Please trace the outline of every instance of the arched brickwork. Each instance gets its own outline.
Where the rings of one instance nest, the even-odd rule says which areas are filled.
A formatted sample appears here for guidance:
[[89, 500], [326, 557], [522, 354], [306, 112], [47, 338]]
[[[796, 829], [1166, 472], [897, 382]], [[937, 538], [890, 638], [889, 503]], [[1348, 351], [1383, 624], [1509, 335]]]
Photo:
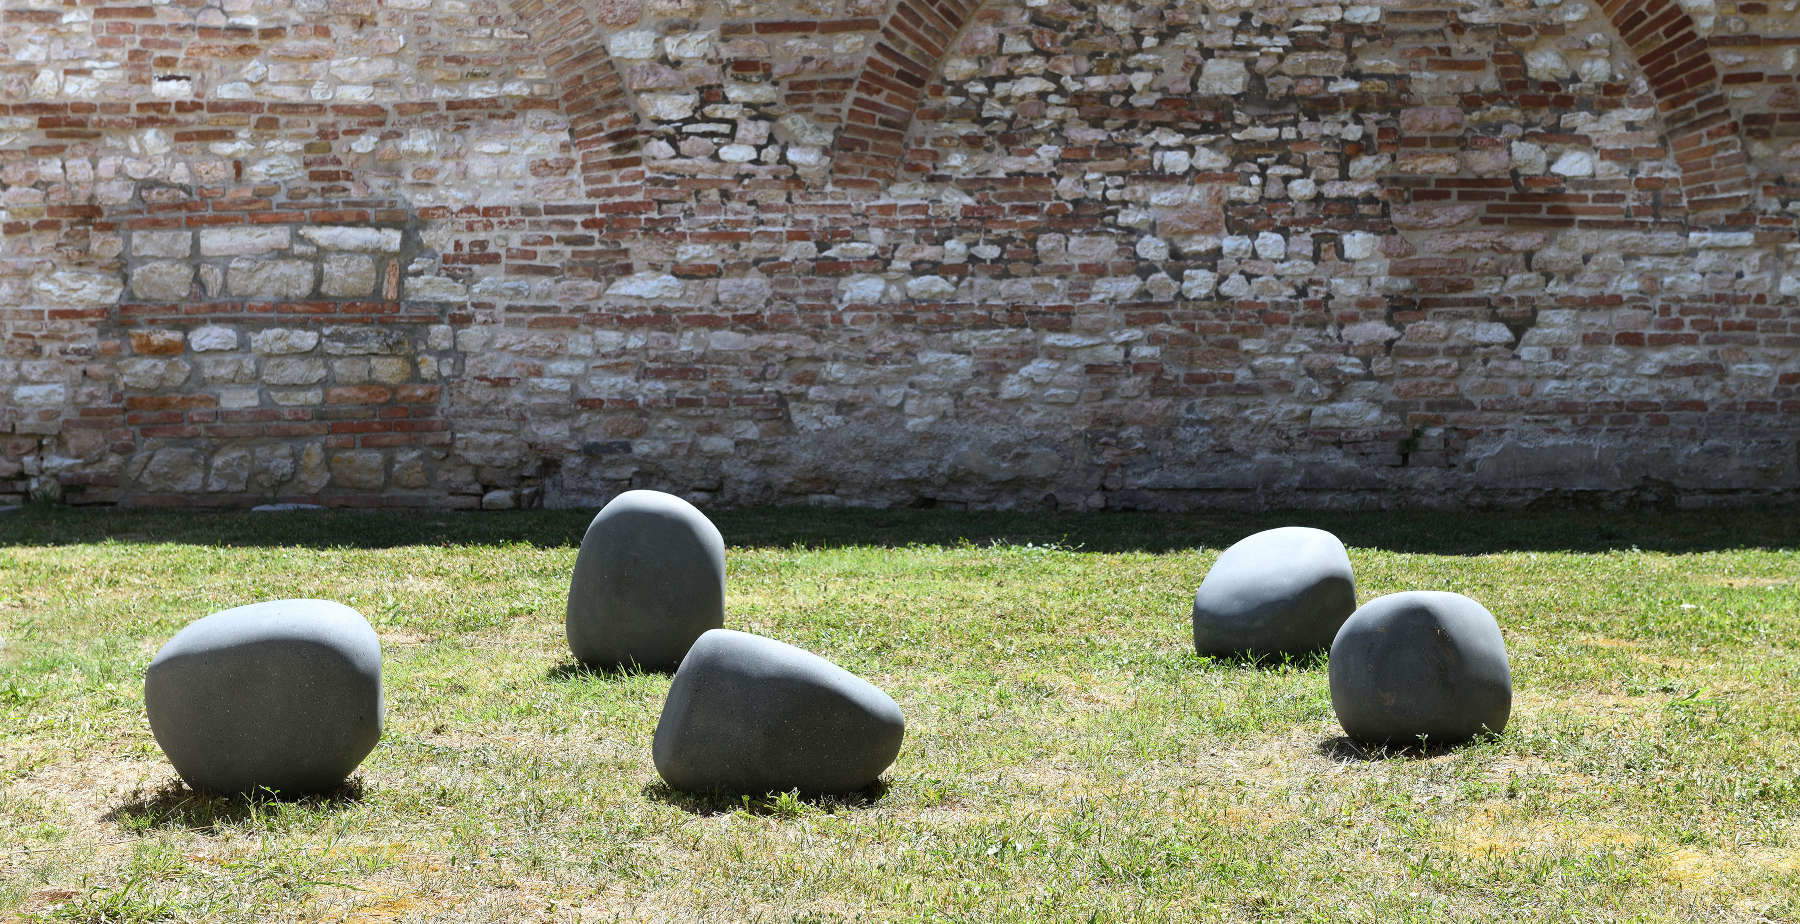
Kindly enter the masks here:
[[563, 3], [552, 0], [512, 0], [511, 7], [543, 56], [556, 83], [562, 110], [569, 120], [571, 139], [579, 160], [579, 169], [589, 199], [603, 200], [630, 198], [632, 187], [643, 178], [637, 117], [623, 82], [605, 46], [605, 37], [582, 3]]
[[1707, 44], [1690, 15], [1674, 0], [1603, 0], [1603, 9], [1631, 49], [1658, 102], [1667, 138], [1680, 169], [1691, 222], [1719, 224], [1752, 205], [1753, 193], [1740, 127], [1724, 95], [1720, 74]]
[[981, 0], [899, 0], [888, 17], [849, 96], [834, 156], [834, 178], [841, 184], [879, 184], [893, 181], [898, 175], [908, 131], [927, 86], [955, 40], [981, 4]]
[[[1726, 222], [1752, 205], [1754, 195], [1740, 128], [1727, 103], [1718, 69], [1691, 16], [1674, 0], [1604, 0], [1603, 8], [1632, 51], [1657, 100], [1671, 149], [1682, 171], [1682, 184], [1691, 222], [1708, 224]], [[846, 117], [837, 144], [834, 177], [840, 184], [875, 184], [891, 182], [899, 176], [907, 135], [926, 88], [953, 43], [981, 5], [981, 0], [900, 0], [888, 18], [846, 105]]]

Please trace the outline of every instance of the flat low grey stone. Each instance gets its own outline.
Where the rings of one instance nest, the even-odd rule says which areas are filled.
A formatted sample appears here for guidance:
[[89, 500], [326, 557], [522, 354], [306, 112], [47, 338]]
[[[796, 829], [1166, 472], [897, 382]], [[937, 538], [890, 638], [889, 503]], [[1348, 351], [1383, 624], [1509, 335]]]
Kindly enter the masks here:
[[725, 576], [724, 543], [719, 531], [701, 512], [679, 497], [655, 491], [635, 490], [618, 495], [597, 514], [584, 535], [573, 571], [566, 613], [566, 634], [574, 657], [595, 666], [666, 670], [675, 668], [701, 633], [723, 625]]
[[355, 610], [331, 601], [302, 599], [260, 603], [215, 613], [187, 625], [160, 649], [147, 670], [144, 700], [153, 735], [183, 780], [194, 790], [227, 794], [271, 789], [285, 795], [327, 792], [341, 785], [380, 739], [383, 721], [380, 644], [368, 622]]
[[1192, 614], [1195, 647], [1198, 654], [1215, 656], [1300, 654], [1327, 649], [1341, 625], [1356, 608], [1353, 572], [1344, 545], [1331, 532], [1307, 527], [1284, 527], [1256, 533], [1232, 545], [1215, 561], [1196, 593]]
[[653, 758], [658, 772], [669, 786], [680, 791], [755, 794], [796, 790], [806, 793], [849, 793], [870, 787], [897, 756], [904, 733], [904, 720], [898, 705], [883, 691], [822, 657], [788, 644], [742, 632], [719, 629], [706, 632], [692, 647], [676, 673], [654, 737]]
[[1383, 596], [1359, 608], [1342, 627], [1331, 648], [1329, 670], [1332, 704], [1348, 737], [1376, 744], [1455, 744], [1485, 732], [1501, 733], [1509, 717], [1512, 692], [1506, 648], [1495, 618], [1476, 601], [1454, 592], [1412, 591]]

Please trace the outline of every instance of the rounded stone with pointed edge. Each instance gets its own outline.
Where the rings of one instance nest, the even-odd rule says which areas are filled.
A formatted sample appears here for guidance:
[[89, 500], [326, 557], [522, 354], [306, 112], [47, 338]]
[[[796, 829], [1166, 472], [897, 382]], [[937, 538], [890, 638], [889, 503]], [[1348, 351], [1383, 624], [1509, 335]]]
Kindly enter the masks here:
[[194, 790], [228, 795], [270, 790], [285, 796], [327, 792], [339, 787], [374, 747], [382, 732], [384, 710], [379, 639], [364, 617], [349, 607], [326, 600], [299, 599], [259, 603], [214, 613], [184, 627], [158, 651], [145, 674], [145, 705], [153, 735], [181, 778]]
[[719, 629], [706, 632], [692, 647], [676, 673], [653, 739], [653, 761], [667, 785], [679, 791], [757, 794], [798, 790], [804, 793], [841, 794], [867, 789], [896, 758], [904, 735], [904, 719], [898, 705], [883, 691], [822, 657], [788, 644], [742, 632]]
[[725, 576], [724, 542], [717, 528], [704, 514], [681, 498], [657, 491], [635, 490], [618, 495], [595, 516], [583, 538], [572, 576], [566, 614], [566, 634], [573, 655], [584, 664], [669, 671], [677, 666], [701, 633], [723, 625]]
[[1460, 743], [1484, 732], [1499, 734], [1508, 722], [1512, 695], [1510, 673], [1504, 641], [1494, 616], [1477, 602], [1456, 592], [1414, 591], [1385, 595], [1359, 608], [1341, 628], [1330, 650], [1329, 675], [1333, 708], [1347, 736], [1368, 743], [1402, 745]]
[[1219, 556], [1196, 592], [1192, 615], [1196, 653], [1215, 656], [1300, 654], [1324, 650], [1356, 607], [1353, 571], [1344, 545], [1331, 532], [1307, 527], [1283, 527], [1256, 533], [1237, 542]]

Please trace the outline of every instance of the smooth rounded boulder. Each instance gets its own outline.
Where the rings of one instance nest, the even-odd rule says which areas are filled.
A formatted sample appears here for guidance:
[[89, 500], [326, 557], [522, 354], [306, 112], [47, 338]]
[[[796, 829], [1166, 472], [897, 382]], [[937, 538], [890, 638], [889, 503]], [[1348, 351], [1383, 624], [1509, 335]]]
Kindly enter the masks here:
[[723, 625], [725, 580], [724, 543], [720, 532], [704, 514], [683, 499], [658, 491], [632, 490], [617, 496], [596, 515], [583, 537], [571, 581], [566, 614], [566, 635], [574, 657], [585, 664], [608, 668], [675, 669], [700, 634]]
[[1416, 590], [1379, 597], [1356, 611], [1339, 631], [1330, 651], [1329, 676], [1333, 708], [1348, 737], [1373, 744], [1412, 745], [1447, 745], [1462, 742], [1483, 733], [1500, 734], [1508, 721], [1512, 696], [1510, 672], [1505, 646], [1495, 617], [1477, 602], [1458, 593]]
[[367, 621], [357, 611], [332, 601], [303, 599], [259, 603], [214, 613], [184, 627], [158, 651], [145, 674], [145, 705], [153, 735], [181, 778], [194, 790], [224, 795], [270, 790], [285, 796], [328, 792], [340, 786], [374, 747], [382, 733], [384, 713], [379, 640]]
[[1196, 592], [1192, 615], [1195, 648], [1199, 655], [1255, 657], [1303, 654], [1327, 649], [1341, 625], [1356, 608], [1354, 578], [1348, 555], [1342, 543], [1331, 532], [1307, 527], [1284, 527], [1256, 533], [1237, 542], [1219, 556]]
[[653, 761], [660, 776], [673, 790], [757, 794], [798, 790], [804, 793], [843, 794], [870, 788], [899, 753], [905, 724], [899, 707], [886, 693], [824, 658], [791, 645], [747, 633], [720, 629], [707, 632], [692, 647], [675, 675], [653, 739]]

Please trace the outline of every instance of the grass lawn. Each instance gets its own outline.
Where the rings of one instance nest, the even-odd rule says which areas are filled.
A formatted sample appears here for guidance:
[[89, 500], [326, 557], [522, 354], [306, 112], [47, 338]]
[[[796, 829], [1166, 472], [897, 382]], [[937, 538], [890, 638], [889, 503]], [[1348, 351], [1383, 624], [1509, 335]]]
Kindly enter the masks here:
[[[883, 790], [855, 800], [704, 800], [667, 792], [651, 767], [650, 741], [669, 677], [573, 671], [564, 646], [561, 613], [585, 513], [205, 514], [29, 509], [0, 516], [0, 918], [98, 920], [302, 918], [309, 920], [835, 919], [1800, 920], [1800, 512], [1495, 514], [1103, 515], [743, 511], [716, 518], [730, 545], [727, 625], [799, 643], [890, 691], [908, 715], [908, 738]], [[1516, 680], [1513, 718], [1504, 737], [1438, 754], [1366, 754], [1338, 738], [1322, 660], [1269, 667], [1196, 658], [1187, 621], [1192, 592], [1219, 549], [1252, 531], [1289, 522], [1331, 528], [1350, 546], [1362, 601], [1403, 589], [1451, 589], [1477, 598], [1500, 619]], [[142, 671], [158, 646], [186, 622], [230, 605], [300, 595], [338, 599], [368, 616], [384, 643], [388, 730], [351, 787], [335, 798], [283, 804], [200, 798], [183, 790], [153, 741], [142, 708]]]

